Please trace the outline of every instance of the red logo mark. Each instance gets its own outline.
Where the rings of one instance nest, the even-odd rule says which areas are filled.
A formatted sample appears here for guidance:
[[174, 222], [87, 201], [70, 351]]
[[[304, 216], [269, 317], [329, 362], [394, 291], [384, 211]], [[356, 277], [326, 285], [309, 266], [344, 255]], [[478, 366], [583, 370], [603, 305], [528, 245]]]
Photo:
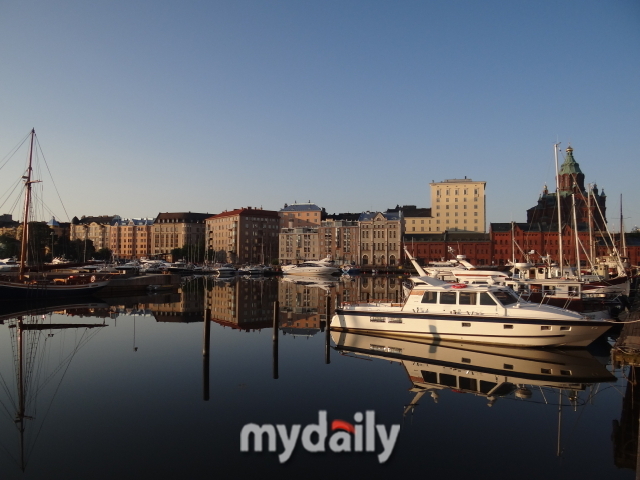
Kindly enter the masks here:
[[350, 433], [355, 434], [355, 428], [352, 424], [342, 420], [333, 420], [331, 426], [331, 430], [337, 430], [339, 429], [344, 430]]

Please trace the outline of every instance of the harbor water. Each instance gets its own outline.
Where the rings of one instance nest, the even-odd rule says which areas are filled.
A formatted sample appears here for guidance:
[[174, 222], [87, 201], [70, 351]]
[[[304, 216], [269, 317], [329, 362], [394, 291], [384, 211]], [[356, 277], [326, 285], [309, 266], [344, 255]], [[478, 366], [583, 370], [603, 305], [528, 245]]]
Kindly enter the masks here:
[[[635, 479], [640, 402], [634, 389], [635, 372], [629, 368], [614, 370], [609, 359], [610, 338], [603, 338], [588, 349], [542, 350], [435, 344], [326, 332], [326, 321], [337, 300], [402, 298], [402, 277], [380, 277], [322, 279], [196, 279], [185, 283], [180, 291], [145, 296], [96, 299], [76, 305], [57, 305], [36, 311], [4, 306], [0, 328], [0, 469], [1, 479], [124, 479], [293, 478], [384, 478], [419, 475], [424, 478]], [[261, 436], [246, 432], [251, 423], [265, 431]], [[273, 335], [275, 301], [277, 336]], [[245, 451], [241, 451], [243, 431], [246, 437]], [[272, 430], [275, 448], [268, 448]]]

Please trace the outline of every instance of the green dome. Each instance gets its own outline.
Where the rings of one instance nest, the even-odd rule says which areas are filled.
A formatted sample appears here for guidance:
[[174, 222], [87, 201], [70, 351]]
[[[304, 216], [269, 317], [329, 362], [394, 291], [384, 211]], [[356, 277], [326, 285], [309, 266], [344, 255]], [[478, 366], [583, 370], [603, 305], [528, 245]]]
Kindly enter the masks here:
[[564, 162], [561, 166], [559, 174], [582, 174], [579, 165], [575, 160], [573, 156], [573, 150], [570, 146], [566, 150], [567, 154]]

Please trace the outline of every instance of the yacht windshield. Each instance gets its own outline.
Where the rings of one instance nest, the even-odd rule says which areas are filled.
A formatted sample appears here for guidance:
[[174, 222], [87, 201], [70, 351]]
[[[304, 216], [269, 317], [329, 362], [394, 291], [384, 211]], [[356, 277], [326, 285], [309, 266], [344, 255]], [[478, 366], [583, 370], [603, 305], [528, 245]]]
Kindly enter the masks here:
[[499, 301], [504, 307], [511, 304], [517, 303], [518, 298], [512, 291], [504, 289], [506, 290], [502, 290], [494, 291], [493, 294]]

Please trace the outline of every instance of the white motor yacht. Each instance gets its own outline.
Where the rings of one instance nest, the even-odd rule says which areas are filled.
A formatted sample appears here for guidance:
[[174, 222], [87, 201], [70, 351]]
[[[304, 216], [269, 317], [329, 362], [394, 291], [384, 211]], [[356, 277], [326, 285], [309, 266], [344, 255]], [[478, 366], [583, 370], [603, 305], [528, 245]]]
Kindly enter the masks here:
[[586, 346], [611, 328], [613, 322], [590, 319], [578, 313], [557, 307], [524, 301], [510, 288], [498, 285], [451, 284], [429, 276], [408, 252], [406, 253], [421, 277], [411, 277], [412, 286], [403, 302], [346, 303], [337, 308], [331, 322], [331, 329], [365, 333], [381, 333], [407, 337], [420, 337], [444, 341], [457, 341], [516, 346], [537, 347], [560, 346]]
[[335, 266], [334, 261], [329, 257], [324, 258], [324, 259], [316, 261], [306, 261], [302, 263], [293, 265], [286, 265], [282, 266], [282, 270], [283, 274], [292, 275], [302, 275], [306, 276], [315, 275], [332, 275], [341, 273], [341, 269]]

